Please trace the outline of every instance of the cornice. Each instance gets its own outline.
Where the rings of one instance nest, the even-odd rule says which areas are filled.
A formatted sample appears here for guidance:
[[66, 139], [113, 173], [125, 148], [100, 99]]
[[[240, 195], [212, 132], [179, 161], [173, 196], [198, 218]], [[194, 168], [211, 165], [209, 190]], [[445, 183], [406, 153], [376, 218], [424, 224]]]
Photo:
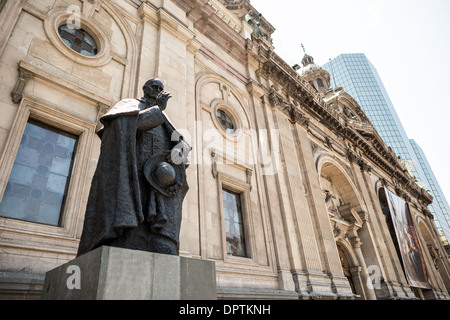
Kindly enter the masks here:
[[[187, 17], [193, 24], [196, 31], [204, 36], [214, 43], [230, 56], [240, 63], [245, 65], [247, 61], [246, 52], [246, 41], [242, 35], [237, 31], [242, 29], [242, 24], [238, 27], [238, 22], [225, 8], [219, 7], [220, 3], [210, 0], [196, 0], [190, 2], [192, 3], [187, 12]], [[179, 0], [174, 2], [178, 4]], [[185, 3], [183, 6], [186, 7]]]
[[242, 22], [224, 6], [218, 1], [216, 0], [209, 0], [208, 3], [215, 11], [214, 14], [216, 15], [234, 30], [238, 33], [239, 33], [243, 30]]
[[[270, 49], [265, 50], [257, 44], [253, 44], [251, 50], [258, 53], [258, 59], [260, 66], [256, 73], [260, 79], [270, 80], [279, 85], [283, 92], [274, 92], [273, 88], [266, 88], [269, 103], [282, 111], [292, 120], [292, 114], [301, 114], [303, 118], [313, 118], [339, 137], [361, 151], [367, 160], [359, 159], [357, 163], [363, 171], [371, 172], [372, 168], [368, 161], [374, 164], [399, 183], [405, 191], [409, 192], [413, 196], [421, 199], [428, 204], [432, 202], [432, 196], [417, 185], [393, 152], [383, 141], [376, 131], [365, 136], [360, 133], [343, 117], [333, 108], [329, 106], [307, 81]], [[299, 123], [307, 128], [310, 120]], [[298, 101], [299, 105], [295, 106], [290, 100]]]

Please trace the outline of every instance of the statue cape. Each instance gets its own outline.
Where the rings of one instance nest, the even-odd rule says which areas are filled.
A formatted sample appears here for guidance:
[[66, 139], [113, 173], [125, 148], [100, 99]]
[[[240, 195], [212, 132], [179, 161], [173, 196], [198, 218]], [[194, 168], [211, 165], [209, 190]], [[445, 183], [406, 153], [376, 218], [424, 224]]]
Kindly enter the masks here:
[[[97, 133], [101, 140], [101, 152], [93, 179], [86, 209], [83, 232], [81, 237], [77, 257], [105, 244], [109, 241], [121, 235], [124, 229], [135, 228], [144, 221], [144, 215], [141, 200], [136, 154], [136, 135], [140, 100], [134, 99], [127, 99], [119, 102], [107, 113], [100, 120], [104, 127]], [[181, 140], [181, 136], [163, 113], [164, 124], [170, 132], [177, 132]]]

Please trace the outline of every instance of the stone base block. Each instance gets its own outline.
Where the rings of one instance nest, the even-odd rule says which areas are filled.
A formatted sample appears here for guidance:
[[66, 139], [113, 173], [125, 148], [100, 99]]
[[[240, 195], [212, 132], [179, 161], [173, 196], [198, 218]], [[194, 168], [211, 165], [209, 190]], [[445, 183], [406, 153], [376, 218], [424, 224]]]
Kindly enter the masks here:
[[215, 262], [147, 252], [143, 251], [104, 246], [81, 256], [61, 266], [46, 273], [42, 296], [42, 300], [217, 300]]
[[44, 275], [28, 273], [26, 272], [0, 272], [0, 300], [38, 300], [40, 299], [44, 281]]

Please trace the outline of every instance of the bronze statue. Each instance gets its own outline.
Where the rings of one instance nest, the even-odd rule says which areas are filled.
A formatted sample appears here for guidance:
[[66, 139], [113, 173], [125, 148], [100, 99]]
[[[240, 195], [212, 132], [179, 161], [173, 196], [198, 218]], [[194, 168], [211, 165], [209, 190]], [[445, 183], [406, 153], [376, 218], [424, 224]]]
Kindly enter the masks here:
[[178, 255], [179, 233], [182, 215], [182, 203], [187, 191], [186, 172], [190, 147], [164, 114], [171, 93], [164, 91], [164, 86], [160, 79], [151, 79], [143, 87], [144, 97], [140, 99], [130, 99], [122, 100], [100, 119], [104, 127], [97, 133], [101, 140], [101, 152], [93, 179], [87, 205], [83, 231], [79, 245], [78, 256], [104, 245], [168, 254]]
[[259, 14], [259, 20], [256, 20], [253, 16], [253, 12], [251, 9], [245, 17], [246, 22], [250, 24], [253, 28], [253, 34], [262, 37], [264, 37], [260, 29], [262, 14]]

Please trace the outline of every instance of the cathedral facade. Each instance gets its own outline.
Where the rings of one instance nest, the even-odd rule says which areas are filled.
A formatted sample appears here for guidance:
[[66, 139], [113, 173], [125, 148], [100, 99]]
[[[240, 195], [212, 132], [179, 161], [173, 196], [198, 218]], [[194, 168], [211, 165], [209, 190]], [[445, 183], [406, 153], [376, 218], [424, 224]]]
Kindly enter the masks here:
[[[184, 201], [179, 252], [181, 256], [215, 261], [218, 298], [223, 299], [450, 299], [450, 264], [427, 207], [434, 199], [416, 183], [396, 155], [383, 141], [356, 101], [341, 88], [330, 88], [330, 75], [305, 54], [300, 71], [278, 56], [271, 42], [275, 29], [248, 0], [148, 0], [0, 0], [0, 111], [0, 299], [36, 299], [40, 297], [45, 273], [75, 258], [78, 248], [91, 181], [97, 164], [101, 142], [96, 134], [101, 116], [121, 99], [141, 97], [143, 83], [154, 77], [161, 79], [172, 96], [165, 112], [192, 148], [187, 177], [189, 190]], [[410, 231], [400, 231], [395, 203], [405, 207]], [[413, 281], [417, 269], [423, 281]]]

